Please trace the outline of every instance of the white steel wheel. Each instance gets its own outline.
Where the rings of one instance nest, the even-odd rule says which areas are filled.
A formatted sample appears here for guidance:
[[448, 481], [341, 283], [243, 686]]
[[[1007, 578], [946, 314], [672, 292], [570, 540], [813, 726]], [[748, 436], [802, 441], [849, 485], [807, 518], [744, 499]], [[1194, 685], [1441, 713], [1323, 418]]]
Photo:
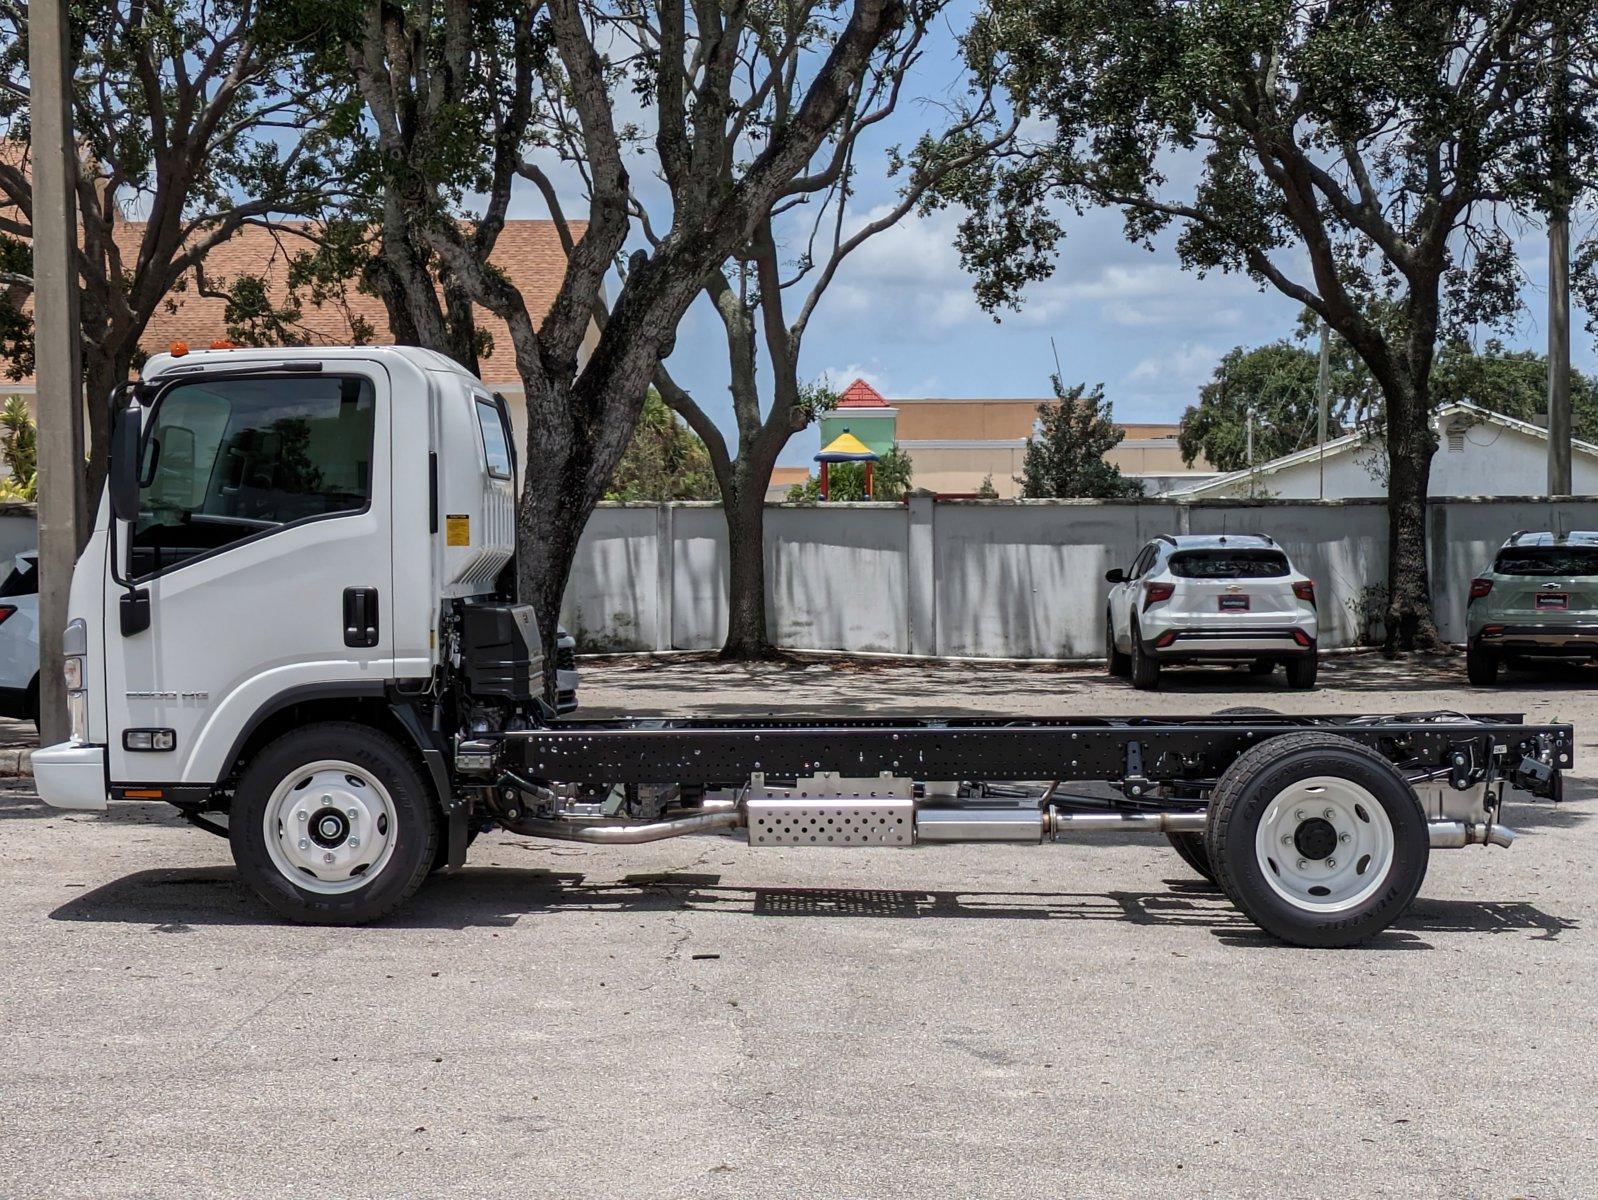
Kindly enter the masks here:
[[438, 801], [413, 752], [383, 730], [352, 722], [323, 722], [289, 731], [257, 752], [241, 773], [231, 804], [227, 831], [240, 875], [266, 904], [289, 920], [322, 924], [361, 924], [389, 914], [415, 892], [435, 862], [441, 819]]
[[389, 792], [375, 776], [354, 763], [322, 759], [295, 770], [280, 782], [268, 799], [262, 818], [266, 848], [273, 863], [294, 885], [318, 894], [333, 895], [357, 891], [379, 876], [393, 854], [397, 819]]
[[1351, 946], [1382, 932], [1407, 910], [1424, 880], [1430, 852], [1428, 818], [1409, 782], [1382, 753], [1347, 736], [1316, 730], [1270, 736], [1239, 756], [1222, 774], [1210, 796], [1205, 842], [1217, 883], [1248, 919], [1289, 944], [1315, 947]]
[[1265, 882], [1288, 903], [1313, 912], [1336, 913], [1356, 907], [1384, 885], [1394, 864], [1395, 834], [1385, 809], [1368, 789], [1346, 778], [1314, 775], [1283, 788], [1268, 804], [1256, 828], [1255, 851]]

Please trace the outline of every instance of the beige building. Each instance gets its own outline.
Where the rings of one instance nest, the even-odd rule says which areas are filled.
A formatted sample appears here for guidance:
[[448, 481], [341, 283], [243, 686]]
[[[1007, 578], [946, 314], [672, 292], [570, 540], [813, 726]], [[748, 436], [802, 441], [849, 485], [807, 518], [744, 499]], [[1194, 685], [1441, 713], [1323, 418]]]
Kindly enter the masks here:
[[[913, 485], [942, 494], [975, 494], [989, 476], [1000, 498], [1017, 497], [1026, 441], [1034, 432], [1038, 405], [1046, 401], [1035, 399], [896, 398], [890, 405], [897, 410], [896, 441], [914, 462]], [[1139, 424], [1123, 426], [1127, 437], [1106, 457], [1126, 475], [1143, 480], [1150, 494], [1200, 482], [1216, 473], [1202, 457], [1190, 467], [1182, 461], [1175, 424]]]

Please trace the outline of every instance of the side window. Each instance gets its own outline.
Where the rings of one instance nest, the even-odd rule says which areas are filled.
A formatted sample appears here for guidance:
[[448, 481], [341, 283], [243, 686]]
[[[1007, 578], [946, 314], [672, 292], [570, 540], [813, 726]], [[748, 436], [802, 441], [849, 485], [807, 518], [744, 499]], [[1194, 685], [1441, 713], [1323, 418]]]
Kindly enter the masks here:
[[143, 576], [302, 519], [363, 511], [370, 500], [376, 396], [370, 380], [360, 376], [294, 377], [202, 381], [177, 385], [163, 395], [148, 423], [139, 510], [133, 538], [134, 571]]
[[1155, 547], [1151, 544], [1144, 547], [1134, 562], [1133, 566], [1129, 573], [1129, 578], [1135, 579], [1140, 578], [1146, 573], [1152, 563], [1155, 551]]
[[489, 474], [497, 479], [510, 479], [512, 475], [512, 463], [508, 435], [499, 411], [494, 405], [482, 400], [475, 400], [475, 407], [484, 447]]

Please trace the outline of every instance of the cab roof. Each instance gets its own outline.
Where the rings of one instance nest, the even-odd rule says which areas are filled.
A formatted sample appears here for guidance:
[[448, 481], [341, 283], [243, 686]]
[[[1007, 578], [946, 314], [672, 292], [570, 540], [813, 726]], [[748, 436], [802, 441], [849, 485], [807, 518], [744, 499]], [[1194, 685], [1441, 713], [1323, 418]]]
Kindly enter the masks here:
[[178, 367], [254, 366], [291, 362], [310, 362], [391, 357], [404, 358], [423, 370], [459, 375], [469, 379], [476, 379], [466, 369], [452, 359], [438, 352], [417, 347], [385, 345], [354, 345], [350, 346], [246, 347], [189, 351], [181, 355], [163, 353], [151, 356], [144, 365], [140, 376], [150, 379]]

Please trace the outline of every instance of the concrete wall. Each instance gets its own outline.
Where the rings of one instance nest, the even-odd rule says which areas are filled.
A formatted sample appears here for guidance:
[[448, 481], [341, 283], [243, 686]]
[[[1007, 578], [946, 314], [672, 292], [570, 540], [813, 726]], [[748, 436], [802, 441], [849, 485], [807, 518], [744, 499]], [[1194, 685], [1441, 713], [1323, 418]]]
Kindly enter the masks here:
[[[1099, 658], [1103, 648], [1104, 570], [1128, 565], [1142, 543], [1160, 533], [1268, 532], [1318, 585], [1323, 646], [1354, 645], [1368, 629], [1368, 589], [1386, 582], [1386, 510], [1383, 501], [1040, 501], [936, 501], [918, 495], [908, 504], [769, 505], [767, 511], [768, 616], [773, 640], [786, 648], [944, 656], [1058, 659]], [[701, 650], [719, 647], [726, 630], [726, 540], [720, 506], [699, 504], [600, 506], [584, 535], [562, 616], [584, 650]], [[1436, 499], [1429, 510], [1433, 584], [1442, 636], [1461, 641], [1468, 581], [1516, 529], [1598, 529], [1598, 499], [1553, 504], [1537, 499]]]

